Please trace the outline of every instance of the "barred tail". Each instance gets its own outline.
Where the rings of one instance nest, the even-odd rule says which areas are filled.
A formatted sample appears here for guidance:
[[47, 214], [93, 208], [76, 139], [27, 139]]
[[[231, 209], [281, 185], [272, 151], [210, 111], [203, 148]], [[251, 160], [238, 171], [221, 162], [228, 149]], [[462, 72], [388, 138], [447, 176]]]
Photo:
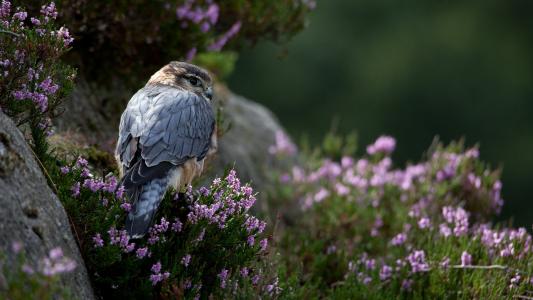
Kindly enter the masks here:
[[144, 185], [135, 187], [135, 191], [128, 191], [130, 201], [134, 204], [126, 219], [126, 229], [131, 238], [141, 238], [146, 234], [160, 203], [163, 198], [168, 186], [169, 182], [168, 176], [164, 176], [161, 178], [157, 178], [147, 181]]

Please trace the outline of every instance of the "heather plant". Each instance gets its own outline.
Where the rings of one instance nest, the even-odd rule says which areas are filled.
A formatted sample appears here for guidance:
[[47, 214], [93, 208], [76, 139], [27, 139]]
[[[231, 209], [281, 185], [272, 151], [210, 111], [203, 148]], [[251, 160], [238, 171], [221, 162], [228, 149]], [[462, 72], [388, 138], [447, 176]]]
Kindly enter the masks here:
[[[212, 0], [148, 1], [144, 0], [118, 1], [58, 0], [57, 4], [60, 9], [59, 19], [71, 28], [76, 40], [71, 61], [83, 69], [93, 79], [106, 79], [111, 74], [115, 76], [127, 75], [129, 80], [142, 80], [161, 66], [172, 60], [190, 60], [197, 54], [209, 52], [214, 53], [237, 50], [242, 44], [253, 44], [262, 39], [284, 42], [304, 28], [307, 14], [315, 8], [315, 0], [270, 0], [250, 1], [232, 0], [226, 1]], [[30, 6], [37, 7], [37, 1], [20, 1]]]
[[15, 300], [20, 299], [66, 299], [70, 297], [70, 291], [63, 287], [59, 282], [61, 276], [66, 276], [76, 268], [76, 262], [64, 255], [61, 248], [54, 248], [50, 250], [48, 255], [42, 258], [37, 265], [33, 265], [27, 261], [23, 251], [24, 244], [17, 241], [12, 243], [11, 251], [15, 258], [12, 262], [4, 258], [5, 253], [0, 253], [0, 270], [2, 271], [0, 278], [0, 294], [2, 298]]
[[69, 48], [73, 40], [67, 28], [57, 26], [55, 21], [58, 13], [54, 3], [42, 5], [37, 13], [32, 16], [22, 8], [13, 6], [10, 1], [2, 0], [0, 4], [0, 109], [14, 120], [18, 126], [28, 124], [35, 141], [42, 135], [48, 135], [52, 133], [51, 120], [60, 112], [59, 107], [65, 96], [72, 87], [75, 73], [72, 68], [62, 63], [59, 59]]
[[[337, 160], [309, 156], [305, 164], [290, 165], [279, 177], [281, 189], [271, 196], [279, 201], [298, 201], [300, 213], [281, 235], [278, 248], [289, 276], [295, 276], [304, 281], [304, 286], [313, 290], [312, 294], [337, 298], [387, 299], [392, 298], [495, 298], [530, 295], [533, 288], [533, 257], [532, 238], [525, 228], [513, 229], [490, 224], [491, 217], [499, 213], [503, 204], [498, 170], [492, 170], [479, 159], [478, 148], [464, 149], [463, 143], [453, 143], [446, 147], [436, 143], [428, 152], [425, 159], [416, 164], [409, 164], [403, 169], [394, 168], [391, 156], [397, 143], [392, 137], [384, 136], [366, 148], [366, 155], [359, 158], [345, 156]], [[271, 151], [279, 160], [296, 151], [284, 138], [278, 138]]]
[[241, 184], [234, 170], [230, 170], [223, 178], [217, 178], [208, 186], [194, 190], [190, 186], [184, 193], [168, 192], [152, 225], [145, 238], [131, 240], [124, 228], [124, 219], [133, 206], [125, 198], [116, 178], [110, 174], [104, 178], [93, 175], [86, 160], [81, 157], [69, 165], [48, 167], [57, 189], [58, 194], [72, 221], [73, 228], [97, 293], [104, 298], [119, 297], [133, 298], [162, 297], [195, 298], [222, 297], [235, 293], [242, 288], [260, 294], [270, 282], [268, 277], [263, 278], [262, 258], [267, 254], [268, 239], [264, 235], [266, 223], [247, 213], [255, 201], [255, 194], [249, 185]]

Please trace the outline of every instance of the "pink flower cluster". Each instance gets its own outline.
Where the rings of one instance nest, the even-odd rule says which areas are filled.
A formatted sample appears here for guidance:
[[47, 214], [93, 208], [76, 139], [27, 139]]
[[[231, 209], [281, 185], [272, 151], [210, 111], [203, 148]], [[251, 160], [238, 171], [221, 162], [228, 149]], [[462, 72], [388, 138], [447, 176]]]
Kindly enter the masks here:
[[177, 8], [176, 13], [178, 20], [182, 20], [182, 27], [188, 27], [189, 23], [187, 22], [191, 22], [195, 24], [200, 24], [200, 28], [203, 33], [208, 32], [212, 26], [213, 26], [217, 23], [219, 15], [219, 6], [211, 0], [207, 1], [207, 7], [203, 7], [199, 5], [194, 5], [196, 1], [194, 0], [187, 0], [183, 5]]
[[160, 282], [170, 277], [170, 273], [169, 272], [165, 272], [161, 273], [161, 270], [162, 266], [160, 262], [158, 262], [152, 266], [151, 269], [152, 274], [150, 276], [150, 280], [152, 283], [152, 285], [155, 285]]
[[396, 145], [396, 141], [393, 137], [387, 136], [381, 136], [372, 144], [368, 146], [367, 147], [367, 152], [369, 155], [373, 155], [378, 153], [382, 153], [388, 155], [392, 153], [395, 149]]
[[297, 151], [297, 149], [290, 139], [283, 131], [279, 130], [275, 132], [275, 140], [274, 144], [270, 146], [268, 150], [270, 154], [275, 155], [290, 155], [288, 156], [294, 155]]
[[[254, 190], [248, 185], [242, 185], [234, 170], [230, 170], [225, 178], [216, 178], [209, 187], [202, 187], [195, 191], [190, 186], [186, 193], [186, 200], [174, 197], [176, 201], [183, 201], [178, 205], [184, 205], [183, 209], [188, 211], [184, 220], [174, 217], [170, 220], [163, 216], [150, 227], [147, 236], [143, 239], [132, 241], [126, 230], [118, 229], [117, 224], [110, 227], [106, 234], [96, 233], [92, 236], [92, 246], [95, 251], [107, 251], [111, 246], [120, 249], [124, 259], [145, 260], [150, 258], [155, 260], [161, 257], [160, 248], [166, 246], [169, 241], [175, 242], [177, 235], [188, 240], [186, 249], [178, 249], [178, 251], [185, 250], [177, 260], [178, 264], [183, 268], [182, 273], [172, 274], [180, 281], [192, 264], [201, 263], [202, 257], [195, 252], [204, 243], [213, 242], [205, 238], [209, 235], [222, 233], [226, 230], [236, 230], [236, 235], [240, 236], [244, 231], [247, 235], [245, 239], [240, 241], [239, 247], [246, 246], [247, 251], [251, 251], [256, 255], [266, 251], [268, 246], [268, 239], [259, 237], [266, 228], [266, 223], [247, 213], [256, 200]], [[109, 217], [119, 220], [119, 215], [115, 214], [119, 207], [124, 215], [131, 207], [129, 203], [122, 200], [122, 195], [118, 195], [120, 188], [115, 177], [107, 176], [105, 180], [94, 176], [89, 172], [87, 160], [81, 157], [71, 166], [62, 168], [61, 173], [73, 175], [80, 180], [75, 183], [73, 196], [82, 197], [106, 196], [102, 201], [102, 209], [112, 212]], [[171, 277], [170, 273], [162, 271], [161, 261], [152, 265], [149, 280], [153, 286]], [[231, 266], [227, 266], [219, 273], [220, 287], [226, 287], [234, 270]], [[260, 280], [259, 273], [251, 268], [245, 267], [252, 282]], [[193, 285], [190, 278], [190, 293], [198, 293], [201, 288], [201, 281]], [[230, 229], [226, 228], [228, 223], [232, 225]], [[175, 266], [171, 266], [170, 270], [175, 270]], [[242, 270], [240, 265], [238, 272]], [[239, 283], [235, 281], [231, 285]], [[85, 169], [87, 174], [83, 174]]]
[[42, 260], [42, 274], [46, 276], [53, 276], [58, 274], [67, 273], [73, 271], [76, 267], [75, 261], [67, 257], [65, 257], [61, 248], [55, 248], [49, 251], [49, 255]]

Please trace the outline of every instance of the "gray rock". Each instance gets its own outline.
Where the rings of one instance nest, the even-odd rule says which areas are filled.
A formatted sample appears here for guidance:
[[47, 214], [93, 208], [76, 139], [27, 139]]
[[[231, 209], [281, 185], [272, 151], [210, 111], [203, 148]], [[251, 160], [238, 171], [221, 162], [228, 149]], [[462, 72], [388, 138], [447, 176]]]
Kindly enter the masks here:
[[40, 260], [48, 254], [50, 250], [56, 247], [61, 247], [65, 255], [75, 261], [77, 266], [73, 272], [61, 277], [61, 282], [76, 299], [95, 299], [88, 275], [77, 244], [70, 227], [68, 218], [62, 205], [49, 186], [39, 166], [22, 134], [9, 118], [0, 111], [0, 251], [6, 255], [8, 265], [14, 261], [15, 255], [11, 249], [12, 242], [22, 242], [27, 263], [32, 266], [38, 266]]
[[271, 183], [271, 168], [275, 167], [268, 151], [269, 147], [275, 143], [275, 135], [277, 131], [285, 132], [276, 117], [264, 106], [233, 93], [224, 86], [218, 86], [216, 90], [217, 100], [223, 109], [223, 115], [230, 125], [230, 130], [220, 138], [218, 151], [214, 160], [211, 172], [219, 174], [225, 169], [234, 165], [237, 172], [242, 181], [251, 183], [255, 190], [260, 193], [259, 198], [254, 207], [255, 211], [268, 212], [268, 204], [261, 195], [261, 193], [266, 191]]

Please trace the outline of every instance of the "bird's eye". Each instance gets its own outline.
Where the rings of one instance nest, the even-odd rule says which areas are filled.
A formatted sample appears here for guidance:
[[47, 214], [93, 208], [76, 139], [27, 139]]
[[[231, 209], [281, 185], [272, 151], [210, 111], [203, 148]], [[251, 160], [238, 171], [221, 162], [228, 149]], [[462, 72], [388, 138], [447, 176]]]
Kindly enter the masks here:
[[200, 81], [197, 78], [193, 77], [189, 77], [188, 79], [191, 85], [196, 87], [201, 85]]

